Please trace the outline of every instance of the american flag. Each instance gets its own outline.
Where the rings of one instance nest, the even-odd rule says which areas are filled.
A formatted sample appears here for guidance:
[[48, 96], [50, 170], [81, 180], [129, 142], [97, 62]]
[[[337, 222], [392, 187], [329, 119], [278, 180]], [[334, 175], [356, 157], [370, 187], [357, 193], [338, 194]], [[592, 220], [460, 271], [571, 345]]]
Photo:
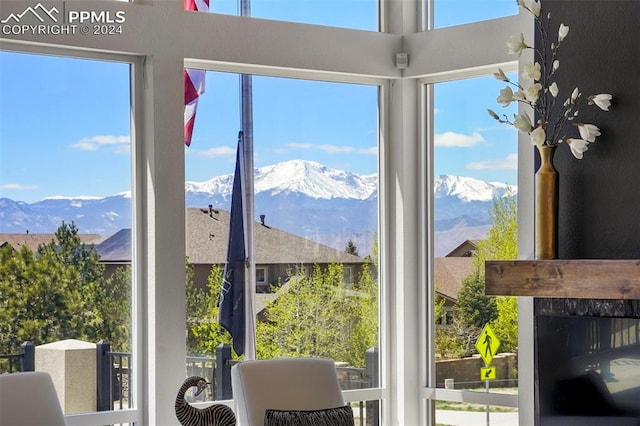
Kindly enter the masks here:
[[[205, 77], [206, 71], [204, 70], [185, 68], [183, 73], [184, 77], [184, 100], [185, 104], [184, 115], [184, 142], [186, 146], [190, 146], [193, 132], [198, 101], [200, 95], [204, 93], [205, 89]], [[209, 0], [183, 0], [184, 10], [201, 11], [209, 11]]]

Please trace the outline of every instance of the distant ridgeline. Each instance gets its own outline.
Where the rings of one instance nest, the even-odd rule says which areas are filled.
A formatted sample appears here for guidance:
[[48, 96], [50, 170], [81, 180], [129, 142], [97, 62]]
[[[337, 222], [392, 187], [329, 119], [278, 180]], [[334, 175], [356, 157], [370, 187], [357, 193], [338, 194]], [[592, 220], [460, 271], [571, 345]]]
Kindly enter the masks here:
[[[314, 162], [295, 160], [256, 169], [255, 180], [255, 208], [256, 220], [263, 214], [268, 225], [341, 250], [345, 248], [348, 241], [354, 241], [361, 255], [369, 254], [378, 225], [377, 208], [378, 196], [377, 175], [359, 175], [326, 167]], [[91, 197], [51, 197], [35, 203], [27, 203], [4, 198], [0, 199], [0, 233], [54, 233], [62, 222], [74, 221], [80, 232], [108, 236], [122, 229], [131, 227], [131, 202], [129, 192], [101, 198]], [[442, 256], [465, 240], [482, 238], [490, 227], [490, 213], [494, 198], [516, 193], [518, 188], [499, 183], [490, 183], [467, 177], [443, 175], [435, 178], [436, 256]], [[216, 176], [207, 182], [185, 182], [186, 207], [212, 207], [228, 210], [231, 196], [232, 175]]]

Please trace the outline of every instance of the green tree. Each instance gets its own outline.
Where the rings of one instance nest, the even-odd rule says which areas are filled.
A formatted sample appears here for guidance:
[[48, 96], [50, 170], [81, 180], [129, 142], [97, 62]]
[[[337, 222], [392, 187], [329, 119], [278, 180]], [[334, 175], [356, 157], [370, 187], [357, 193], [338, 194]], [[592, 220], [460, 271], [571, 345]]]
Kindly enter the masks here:
[[187, 354], [193, 356], [204, 356], [211, 357], [215, 356], [215, 349], [219, 344], [224, 343], [231, 346], [232, 340], [230, 335], [218, 322], [219, 300], [222, 283], [223, 269], [218, 265], [213, 265], [208, 276], [206, 289], [195, 287], [193, 280], [193, 267], [189, 264], [187, 259], [186, 267], [187, 275], [186, 297], [187, 303]]
[[436, 358], [443, 359], [457, 358], [463, 356], [464, 350], [456, 332], [452, 324], [445, 324], [445, 307], [446, 299], [438, 297], [434, 292], [433, 296], [435, 301], [434, 312], [434, 319], [436, 324], [435, 335], [435, 344]]
[[470, 355], [473, 351], [473, 345], [482, 327], [489, 323], [501, 341], [501, 351], [515, 351], [517, 347], [517, 303], [514, 297], [490, 297], [485, 294], [484, 263], [488, 260], [504, 260], [517, 258], [517, 200], [512, 194], [504, 197], [494, 199], [491, 215], [493, 223], [485, 239], [480, 242], [474, 257], [475, 272], [464, 279], [462, 287], [458, 295], [455, 320], [450, 326], [437, 328], [436, 333], [437, 351], [440, 353]]
[[508, 195], [504, 197], [494, 199], [491, 214], [493, 224], [484, 240], [479, 243], [477, 254], [478, 259], [483, 267], [482, 272], [484, 269], [484, 261], [489, 260], [505, 260], [516, 259], [518, 254], [517, 247], [518, 236], [517, 215], [517, 201], [515, 195]]
[[501, 342], [500, 352], [517, 352], [518, 344], [518, 313], [517, 298], [512, 296], [500, 296], [496, 298], [498, 316], [495, 320], [491, 322], [491, 326], [494, 332], [499, 338]]
[[351, 240], [349, 240], [345, 249], [345, 252], [351, 254], [358, 256], [358, 249], [355, 243]]
[[377, 343], [377, 284], [373, 278], [369, 263], [363, 270], [356, 285], [348, 290], [342, 283], [343, 264], [332, 264], [323, 268], [315, 264], [309, 276], [302, 270], [296, 274], [290, 274], [289, 279], [277, 291], [277, 298], [264, 309], [265, 320], [257, 323], [257, 349], [259, 358], [302, 356], [320, 356], [346, 362], [350, 365], [363, 367], [366, 350]]
[[378, 286], [373, 274], [374, 268], [371, 262], [367, 261], [363, 267], [357, 283], [353, 290], [348, 294], [344, 301], [345, 314], [346, 314], [347, 327], [345, 335], [349, 342], [347, 361], [350, 365], [355, 366], [364, 367], [366, 351], [372, 347], [377, 346], [378, 342]]
[[95, 330], [96, 340], [104, 339], [110, 342], [112, 350], [127, 352], [131, 351], [131, 328], [132, 322], [131, 318], [132, 310], [132, 281], [131, 266], [127, 265], [116, 268], [115, 272], [105, 281], [103, 285], [96, 288], [94, 303], [98, 312], [94, 326]]
[[464, 325], [475, 327], [479, 329], [497, 317], [497, 305], [494, 297], [486, 296], [485, 289], [484, 277], [477, 273], [471, 275], [464, 279], [462, 287], [458, 295], [456, 310], [457, 319], [461, 321]]
[[0, 334], [2, 341], [1, 353], [16, 352], [23, 341], [29, 340], [37, 344], [48, 343], [69, 329], [69, 305], [64, 289], [64, 272], [62, 267], [50, 253], [40, 256], [36, 258], [33, 252], [25, 246], [16, 251], [7, 245], [2, 250], [2, 262], [0, 268]]
[[[493, 225], [487, 235], [486, 239], [481, 242], [478, 250], [479, 258], [483, 266], [485, 260], [506, 260], [517, 259], [518, 254], [517, 245], [518, 237], [517, 214], [517, 201], [514, 194], [494, 200], [492, 212]], [[501, 341], [500, 352], [517, 352], [518, 340], [518, 315], [517, 298], [510, 296], [497, 296], [496, 300], [497, 316], [491, 323], [492, 328]]]
[[16, 250], [7, 246], [0, 251], [1, 262], [0, 271], [0, 353], [15, 352], [23, 341], [28, 340], [37, 345], [70, 338], [96, 342], [102, 339], [109, 339], [117, 350], [127, 350], [130, 337], [131, 310], [130, 297], [131, 278], [126, 269], [116, 273], [109, 279], [104, 278], [104, 267], [99, 261], [99, 256], [93, 247], [82, 244], [75, 224], [63, 224], [56, 231], [54, 240], [39, 247], [35, 253], [26, 247]]
[[[308, 277], [306, 271], [301, 270], [296, 273], [289, 271], [285, 282], [278, 282], [272, 288], [274, 299], [259, 316], [257, 323], [257, 358], [310, 355], [324, 356], [343, 361], [355, 366], [364, 366], [366, 350], [377, 344], [378, 326], [378, 285], [374, 274], [377, 257], [377, 242], [374, 240], [373, 255], [366, 258], [355, 285], [346, 287], [343, 282], [343, 265], [335, 264], [322, 268], [316, 265]], [[222, 268], [215, 265], [211, 268], [206, 289], [195, 287], [193, 280], [193, 269], [186, 259], [187, 349], [190, 355], [213, 356], [219, 343], [231, 344], [231, 335], [218, 324], [218, 304], [222, 281]]]

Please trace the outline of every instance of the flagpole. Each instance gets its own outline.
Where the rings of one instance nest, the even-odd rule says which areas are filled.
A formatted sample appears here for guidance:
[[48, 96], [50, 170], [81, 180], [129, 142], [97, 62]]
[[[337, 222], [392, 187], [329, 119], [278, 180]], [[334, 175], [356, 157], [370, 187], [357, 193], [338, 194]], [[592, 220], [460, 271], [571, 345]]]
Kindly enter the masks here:
[[[241, 126], [244, 138], [245, 184], [244, 204], [246, 208], [246, 215], [245, 222], [247, 227], [245, 233], [247, 240], [248, 273], [245, 274], [245, 347], [244, 360], [254, 360], [256, 356], [255, 296], [255, 248], [253, 235], [254, 211], [253, 195], [254, 191], [253, 167], [253, 119], [252, 96], [252, 75], [241, 74], [240, 79], [241, 105]], [[240, 16], [250, 16], [250, 0], [240, 0]]]

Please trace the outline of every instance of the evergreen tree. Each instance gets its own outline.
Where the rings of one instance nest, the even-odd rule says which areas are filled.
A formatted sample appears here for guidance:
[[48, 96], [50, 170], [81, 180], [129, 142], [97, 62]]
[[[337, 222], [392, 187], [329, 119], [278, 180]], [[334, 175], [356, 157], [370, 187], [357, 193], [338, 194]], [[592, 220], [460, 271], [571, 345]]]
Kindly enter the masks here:
[[349, 240], [345, 249], [345, 252], [351, 254], [358, 256], [358, 249], [355, 243], [351, 240]]
[[480, 274], [476, 273], [465, 278], [461, 289], [458, 295], [456, 310], [457, 317], [463, 324], [481, 329], [484, 325], [497, 318], [497, 308], [495, 298], [485, 294], [485, 288], [484, 279]]
[[82, 244], [76, 226], [63, 223], [55, 233], [55, 241], [39, 246], [35, 253], [25, 246], [16, 250], [6, 245], [0, 251], [0, 353], [15, 353], [22, 342], [28, 340], [37, 345], [65, 339], [78, 339], [93, 342], [107, 338], [117, 350], [129, 350], [131, 315], [131, 275], [127, 268], [117, 272], [110, 278], [104, 278], [104, 267], [99, 261], [99, 256], [93, 247]]

